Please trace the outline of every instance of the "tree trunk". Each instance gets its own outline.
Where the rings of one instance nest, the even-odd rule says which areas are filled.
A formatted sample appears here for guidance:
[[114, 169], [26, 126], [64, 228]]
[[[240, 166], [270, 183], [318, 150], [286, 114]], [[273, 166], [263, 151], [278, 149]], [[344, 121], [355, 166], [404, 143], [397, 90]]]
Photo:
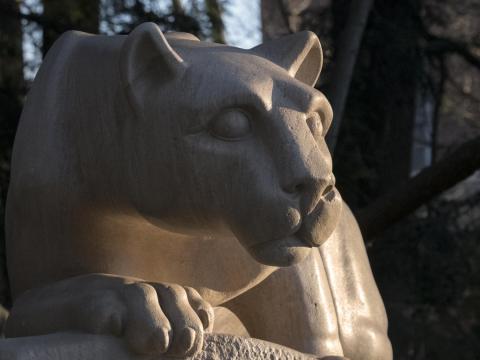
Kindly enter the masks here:
[[43, 0], [44, 10], [44, 16], [46, 20], [43, 30], [43, 42], [42, 51], [44, 56], [48, 50], [56, 39], [63, 33], [69, 30], [78, 30], [97, 34], [99, 26], [99, 0]]
[[173, 13], [176, 15], [184, 15], [185, 12], [182, 4], [180, 0], [172, 0], [172, 5]]
[[343, 117], [346, 102], [349, 91], [355, 65], [363, 36], [364, 30], [373, 4], [373, 0], [352, 0], [350, 5], [347, 22], [344, 28], [341, 32], [336, 47], [336, 55], [334, 59], [334, 67], [331, 75], [328, 95], [334, 112], [334, 119], [327, 138], [330, 150], [333, 154], [338, 137], [340, 127]]
[[[0, 0], [0, 110], [0, 155], [0, 216], [3, 221], [4, 215], [4, 208], [8, 185], [10, 156], [14, 135], [21, 112], [25, 87], [23, 75], [22, 32], [20, 18], [11, 15], [18, 13], [18, 3], [14, 0]], [[8, 304], [9, 300], [8, 282], [6, 273], [4, 233], [3, 222], [2, 220], [0, 230], [0, 304]]]
[[266, 40], [280, 37], [300, 30], [302, 20], [300, 14], [311, 4], [312, 0], [261, 0], [261, 14], [263, 39]]
[[[357, 60], [346, 104], [342, 105], [344, 116], [339, 127], [338, 108], [334, 111], [334, 124], [337, 123], [337, 140], [333, 154], [334, 168], [338, 181], [338, 186], [347, 202], [354, 210], [364, 207], [380, 196], [409, 178], [411, 169], [412, 137], [417, 104], [418, 76], [421, 66], [418, 48], [419, 37], [416, 2], [400, 3], [394, 0], [387, 0], [375, 3], [365, 33]], [[337, 92], [347, 91], [340, 88], [340, 81], [329, 79], [330, 89], [338, 88]], [[326, 95], [333, 103], [337, 103], [335, 90], [332, 95], [327, 87]], [[342, 11], [337, 11], [335, 22], [342, 22]], [[348, 78], [344, 73], [341, 77]]]
[[206, 0], [206, 10], [211, 26], [211, 30], [212, 40], [217, 43], [225, 43], [224, 28], [224, 24], [222, 18], [222, 9], [220, 5], [217, 0]]

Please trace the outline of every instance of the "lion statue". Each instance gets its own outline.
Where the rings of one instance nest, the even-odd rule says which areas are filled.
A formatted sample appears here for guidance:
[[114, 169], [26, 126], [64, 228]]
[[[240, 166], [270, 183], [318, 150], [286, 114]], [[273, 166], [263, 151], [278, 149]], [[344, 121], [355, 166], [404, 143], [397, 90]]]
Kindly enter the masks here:
[[314, 88], [321, 69], [322, 53], [318, 38], [311, 32], [297, 33], [247, 50], [198, 40], [195, 36], [183, 33], [162, 33], [154, 23], [143, 23], [127, 36], [101, 36], [75, 32], [64, 33], [49, 52], [28, 95], [15, 140], [6, 219], [8, 268], [14, 303], [6, 328], [7, 337], [31, 336], [67, 331], [115, 335], [124, 339], [132, 352], [183, 357], [199, 352], [205, 332], [240, 334], [266, 340], [321, 357], [334, 356], [371, 360], [392, 358], [384, 306], [375, 284], [356, 221], [336, 190], [331, 158], [324, 139], [332, 118], [332, 110], [324, 95]]

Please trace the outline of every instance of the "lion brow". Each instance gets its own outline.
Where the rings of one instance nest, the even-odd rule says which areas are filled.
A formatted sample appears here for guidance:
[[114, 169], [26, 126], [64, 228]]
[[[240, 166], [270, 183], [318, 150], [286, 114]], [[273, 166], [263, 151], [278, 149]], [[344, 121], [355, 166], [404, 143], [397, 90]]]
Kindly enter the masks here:
[[289, 97], [298, 108], [301, 112], [311, 112], [319, 110], [325, 103], [326, 99], [323, 93], [314, 88], [302, 83], [295, 81], [294, 85], [289, 78], [289, 81], [281, 82], [276, 86], [281, 85], [281, 89], [282, 87], [286, 93], [285, 95]]

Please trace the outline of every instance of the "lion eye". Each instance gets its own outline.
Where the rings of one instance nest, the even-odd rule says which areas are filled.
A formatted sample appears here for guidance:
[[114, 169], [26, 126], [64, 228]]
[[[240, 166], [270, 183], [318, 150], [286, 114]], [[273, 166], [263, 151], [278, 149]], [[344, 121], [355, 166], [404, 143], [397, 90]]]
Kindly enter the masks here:
[[317, 112], [307, 118], [306, 122], [310, 129], [310, 130], [315, 138], [318, 137], [323, 136], [323, 125], [321, 121], [320, 116]]
[[210, 128], [210, 133], [214, 136], [224, 140], [239, 140], [243, 138], [249, 134], [251, 129], [250, 124], [249, 118], [243, 111], [239, 110], [229, 110], [219, 114], [213, 121]]

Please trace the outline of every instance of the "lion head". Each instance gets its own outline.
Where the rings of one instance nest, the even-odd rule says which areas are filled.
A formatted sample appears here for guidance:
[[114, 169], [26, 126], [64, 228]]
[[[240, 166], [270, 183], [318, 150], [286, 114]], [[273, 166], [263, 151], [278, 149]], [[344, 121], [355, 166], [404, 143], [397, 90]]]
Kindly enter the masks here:
[[128, 189], [137, 210], [151, 222], [174, 231], [190, 233], [232, 233], [256, 260], [267, 265], [285, 266], [298, 262], [306, 256], [311, 248], [321, 245], [336, 228], [342, 201], [335, 187], [331, 157], [324, 138], [332, 120], [332, 110], [325, 96], [314, 88], [321, 69], [322, 53], [318, 38], [312, 32], [302, 32], [246, 50], [218, 44], [202, 42], [190, 35], [176, 33], [164, 36], [156, 25], [147, 22], [135, 29], [123, 43], [120, 58], [120, 69], [123, 86], [135, 116], [134, 124], [128, 127], [129, 144], [124, 150], [132, 155], [124, 167], [129, 182]]

